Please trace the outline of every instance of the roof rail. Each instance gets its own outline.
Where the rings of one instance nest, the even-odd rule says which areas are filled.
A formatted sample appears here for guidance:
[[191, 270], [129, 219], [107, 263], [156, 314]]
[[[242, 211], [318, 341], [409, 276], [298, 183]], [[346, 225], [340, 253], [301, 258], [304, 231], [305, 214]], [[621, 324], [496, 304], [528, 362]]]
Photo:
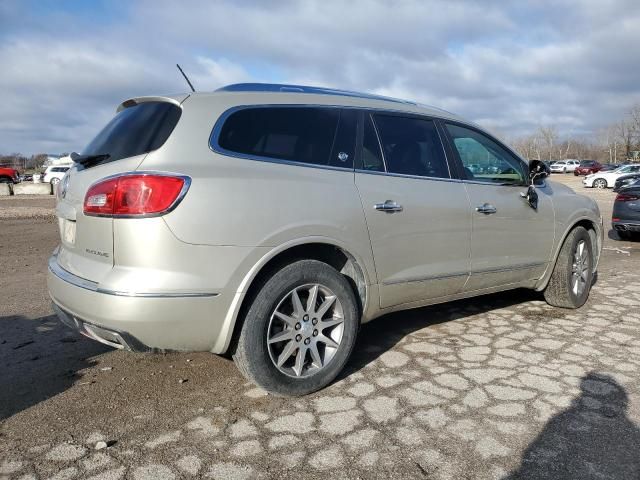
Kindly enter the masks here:
[[219, 88], [215, 91], [220, 92], [276, 92], [318, 94], [344, 96], [368, 99], [386, 101], [404, 104], [415, 105], [417, 103], [409, 101], [378, 95], [337, 89], [297, 85], [260, 83], [238, 83]]

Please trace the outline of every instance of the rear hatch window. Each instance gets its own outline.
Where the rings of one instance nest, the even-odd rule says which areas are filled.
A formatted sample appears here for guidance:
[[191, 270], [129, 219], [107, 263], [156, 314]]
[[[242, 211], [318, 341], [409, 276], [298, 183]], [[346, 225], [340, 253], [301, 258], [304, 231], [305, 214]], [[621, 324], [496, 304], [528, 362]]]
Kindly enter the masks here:
[[142, 154], [158, 149], [163, 145], [172, 132], [180, 118], [181, 110], [177, 105], [166, 102], [143, 102], [128, 107], [120, 111], [85, 148], [82, 152], [83, 156], [105, 156], [98, 162], [93, 162], [85, 166], [92, 166]]

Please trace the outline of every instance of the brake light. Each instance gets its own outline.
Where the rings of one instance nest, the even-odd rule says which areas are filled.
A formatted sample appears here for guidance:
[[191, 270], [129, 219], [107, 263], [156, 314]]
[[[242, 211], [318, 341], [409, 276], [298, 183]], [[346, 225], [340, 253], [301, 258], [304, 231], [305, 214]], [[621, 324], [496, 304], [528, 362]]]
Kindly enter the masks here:
[[127, 174], [98, 182], [90, 187], [85, 196], [83, 210], [85, 215], [118, 217], [119, 216], [138, 216], [161, 215], [171, 210], [181, 199], [188, 184], [188, 177], [153, 174]]
[[630, 194], [620, 193], [616, 196], [615, 201], [626, 202], [631, 201], [635, 201], [640, 199], [640, 195]]

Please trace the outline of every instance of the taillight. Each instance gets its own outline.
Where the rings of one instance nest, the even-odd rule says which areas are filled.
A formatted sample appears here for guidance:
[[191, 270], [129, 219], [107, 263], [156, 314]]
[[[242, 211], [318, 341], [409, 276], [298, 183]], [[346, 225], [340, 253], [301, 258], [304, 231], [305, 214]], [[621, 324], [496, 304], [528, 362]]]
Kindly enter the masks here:
[[640, 196], [635, 194], [630, 194], [620, 193], [616, 196], [615, 201], [625, 202], [632, 201], [640, 200]]
[[166, 213], [176, 206], [188, 188], [188, 177], [153, 174], [127, 174], [106, 179], [91, 186], [85, 196], [83, 210], [85, 215], [118, 217], [160, 215]]

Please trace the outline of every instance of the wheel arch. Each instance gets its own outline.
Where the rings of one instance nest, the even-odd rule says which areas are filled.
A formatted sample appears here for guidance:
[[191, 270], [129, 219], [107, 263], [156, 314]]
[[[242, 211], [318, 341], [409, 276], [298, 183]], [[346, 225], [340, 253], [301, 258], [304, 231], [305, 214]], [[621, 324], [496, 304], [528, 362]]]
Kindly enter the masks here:
[[216, 342], [213, 349], [215, 353], [231, 353], [235, 347], [243, 322], [243, 317], [259, 290], [273, 273], [288, 264], [303, 259], [314, 259], [328, 264], [345, 276], [353, 289], [361, 317], [367, 305], [370, 280], [363, 261], [351, 253], [350, 249], [331, 239], [322, 237], [317, 237], [288, 243], [271, 251], [260, 260], [249, 272], [245, 277], [238, 290], [225, 318], [226, 334]]
[[545, 272], [536, 286], [534, 290], [541, 291], [545, 289], [550, 279], [563, 245], [569, 233], [577, 227], [581, 226], [587, 230], [594, 247], [594, 254], [596, 258], [594, 259], [593, 270], [595, 274], [599, 259], [603, 241], [601, 227], [599, 230], [597, 223], [591, 218], [584, 217], [573, 221], [568, 228], [564, 231], [562, 236], [555, 247], [552, 259], [549, 263]]

